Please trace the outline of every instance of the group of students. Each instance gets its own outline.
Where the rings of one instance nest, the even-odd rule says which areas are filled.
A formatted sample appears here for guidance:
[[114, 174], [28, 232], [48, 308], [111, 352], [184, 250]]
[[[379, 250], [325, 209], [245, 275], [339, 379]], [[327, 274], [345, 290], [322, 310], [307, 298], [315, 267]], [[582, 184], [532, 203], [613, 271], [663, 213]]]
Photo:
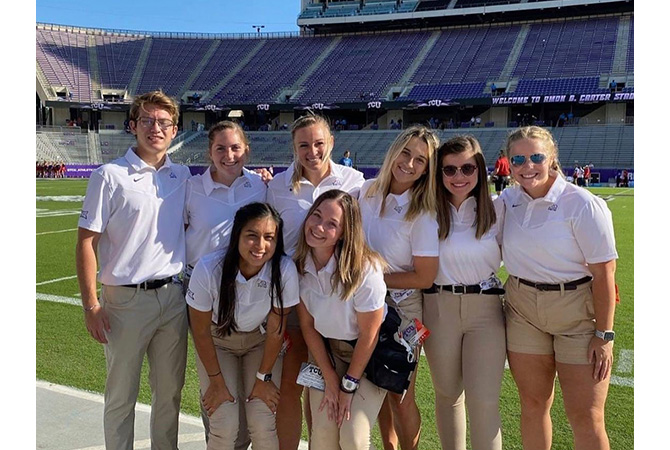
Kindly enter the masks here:
[[[245, 169], [250, 150], [245, 132], [233, 122], [224, 121], [209, 129], [210, 168], [201, 175], [189, 177], [187, 169], [172, 163], [165, 152], [176, 133], [178, 110], [173, 101], [158, 91], [135, 98], [129, 124], [138, 144], [122, 158], [101, 167], [91, 177], [79, 223], [77, 265], [87, 328], [95, 339], [105, 344], [108, 375], [105, 396], [104, 428], [107, 448], [132, 449], [132, 423], [142, 358], [148, 354], [152, 392], [152, 446], [176, 450], [178, 412], [185, 367], [187, 322], [194, 340], [208, 450], [246, 448], [251, 440], [254, 449], [297, 449], [300, 440], [304, 411], [312, 449], [368, 449], [372, 427], [378, 420], [384, 448], [419, 449], [421, 418], [416, 401], [416, 369], [405, 395], [388, 392], [370, 382], [364, 373], [386, 314], [393, 308], [401, 319], [401, 331], [422, 322], [431, 332], [424, 346], [435, 390], [435, 416], [442, 449], [466, 449], [466, 409], [472, 449], [502, 449], [499, 399], [506, 356], [521, 397], [521, 438], [525, 449], [550, 449], [554, 378], [557, 372], [577, 449], [608, 449], [603, 413], [612, 363], [616, 249], [610, 211], [601, 199], [565, 181], [559, 167], [556, 144], [548, 131], [534, 126], [517, 129], [508, 138], [505, 149], [516, 184], [492, 201], [483, 152], [474, 136], [457, 136], [441, 144], [435, 131], [414, 125], [401, 132], [391, 145], [376, 178], [365, 181], [360, 172], [331, 161], [334, 139], [327, 120], [317, 115], [300, 116], [291, 127], [294, 162], [275, 177]], [[305, 389], [296, 380], [307, 361], [321, 369], [323, 386]], [[103, 289], [99, 300], [95, 288], [96, 248]], [[504, 287], [497, 275], [503, 260], [509, 275]], [[182, 272], [183, 286], [174, 280]], [[421, 345], [411, 349], [418, 358]]]

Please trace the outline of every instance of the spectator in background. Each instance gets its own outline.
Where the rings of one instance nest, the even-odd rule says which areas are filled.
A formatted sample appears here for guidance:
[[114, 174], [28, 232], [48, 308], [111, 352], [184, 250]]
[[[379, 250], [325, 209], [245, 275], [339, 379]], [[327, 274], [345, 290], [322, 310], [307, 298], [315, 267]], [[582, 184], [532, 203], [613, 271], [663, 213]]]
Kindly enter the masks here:
[[612, 79], [609, 86], [610, 87], [610, 91], [613, 95], [617, 90], [617, 84], [614, 79]]
[[587, 188], [589, 186], [590, 182], [591, 173], [591, 169], [589, 165], [587, 164], [582, 168], [584, 175], [584, 184]]
[[566, 119], [566, 115], [565, 113], [561, 113], [558, 119], [557, 126], [559, 127], [563, 127], [565, 123]]
[[492, 82], [491, 87], [491, 94], [492, 96], [496, 96], [497, 94], [497, 88], [494, 82], [493, 84]]
[[497, 195], [500, 196], [501, 192], [506, 188], [509, 182], [510, 174], [510, 170], [509, 161], [506, 156], [503, 149], [501, 150], [494, 166], [494, 170], [491, 175], [495, 185], [495, 190]]
[[478, 127], [478, 129], [481, 125], [481, 117], [477, 116], [475, 120], [476, 122], [476, 127]]
[[343, 157], [339, 160], [339, 164], [344, 165], [342, 166], [352, 167], [352, 161], [350, 157], [350, 151], [348, 150], [346, 150], [343, 155]]
[[579, 186], [583, 186], [584, 184], [584, 172], [582, 168], [577, 164], [576, 164], [573, 171], [573, 183]]
[[390, 121], [389, 128], [392, 129], [396, 129], [396, 124], [394, 120], [395, 119], [391, 119]]
[[403, 129], [402, 124], [402, 119], [398, 119], [397, 126], [398, 124], [398, 129], [402, 130]]
[[476, 120], [474, 116], [472, 116], [470, 120], [470, 126], [472, 127], [476, 126], [475, 125]]

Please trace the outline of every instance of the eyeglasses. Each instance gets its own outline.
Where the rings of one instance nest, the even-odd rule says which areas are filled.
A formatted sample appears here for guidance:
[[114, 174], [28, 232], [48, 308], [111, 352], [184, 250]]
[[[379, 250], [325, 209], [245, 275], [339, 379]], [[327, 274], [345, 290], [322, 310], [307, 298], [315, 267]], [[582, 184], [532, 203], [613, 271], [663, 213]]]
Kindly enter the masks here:
[[[510, 163], [514, 166], [519, 167], [525, 164], [527, 159], [525, 155], [515, 155], [510, 158]], [[534, 164], [543, 164], [547, 157], [544, 153], [538, 153], [530, 155], [530, 161]]]
[[465, 164], [460, 167], [452, 166], [454, 165], [449, 165], [442, 167], [442, 171], [445, 176], [450, 177], [454, 177], [459, 170], [464, 176], [470, 176], [476, 172], [477, 166], [472, 164]]
[[143, 118], [142, 118], [137, 119], [137, 121], [140, 124], [145, 128], [152, 128], [156, 122], [162, 130], [166, 130], [174, 126], [174, 122], [172, 120], [168, 119]]

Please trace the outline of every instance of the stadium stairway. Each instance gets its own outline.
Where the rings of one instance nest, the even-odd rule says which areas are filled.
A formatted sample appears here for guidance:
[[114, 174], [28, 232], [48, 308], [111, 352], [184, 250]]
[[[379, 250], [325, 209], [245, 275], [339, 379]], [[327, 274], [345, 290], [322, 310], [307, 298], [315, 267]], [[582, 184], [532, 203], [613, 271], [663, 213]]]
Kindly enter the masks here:
[[221, 91], [222, 91], [232, 78], [257, 54], [264, 45], [266, 41], [261, 39], [256, 46], [241, 60], [239, 62], [235, 67], [230, 70], [226, 76], [219, 81], [210, 91], [210, 95], [206, 99], [204, 98], [200, 101], [207, 101], [214, 98]]
[[192, 86], [194, 82], [202, 72], [205, 67], [212, 57], [220, 45], [221, 45], [222, 41], [217, 39], [218, 40], [213, 40], [211, 45], [198, 64], [195, 68], [191, 73], [182, 86], [176, 96], [178, 98], [182, 98], [188, 89]]
[[138, 87], [142, 78], [148, 59], [151, 49], [153, 41], [151, 36], [146, 36], [143, 47], [134, 70], [132, 78], [130, 83], [128, 89], [130, 95], [136, 95]]

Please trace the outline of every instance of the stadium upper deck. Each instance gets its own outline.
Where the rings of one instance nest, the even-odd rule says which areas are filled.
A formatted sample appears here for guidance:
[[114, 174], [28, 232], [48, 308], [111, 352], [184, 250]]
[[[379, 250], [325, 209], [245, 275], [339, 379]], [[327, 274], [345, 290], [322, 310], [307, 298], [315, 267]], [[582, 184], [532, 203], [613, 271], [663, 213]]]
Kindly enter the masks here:
[[[507, 126], [526, 114], [554, 124], [561, 112], [575, 111], [582, 118], [604, 104], [622, 104], [615, 114], [603, 113], [602, 122], [623, 123], [631, 116], [634, 93], [633, 3], [624, 0], [464, 1], [394, 1], [303, 2], [303, 12], [297, 22], [303, 29], [301, 35], [252, 34], [241, 36], [173, 33], [152, 33], [91, 29], [45, 24], [36, 25], [38, 121], [43, 124], [62, 125], [64, 121], [84, 118], [84, 122], [119, 128], [126, 117], [129, 99], [137, 93], [159, 88], [182, 101], [182, 111], [194, 113], [187, 120], [208, 124], [233, 110], [242, 110], [245, 117], [254, 116], [255, 127], [273, 121], [290, 122], [295, 111], [310, 108], [347, 118], [357, 128], [389, 128], [391, 118], [412, 121], [450, 113], [457, 125], [479, 116], [486, 125]], [[351, 16], [332, 13], [349, 8], [356, 14], [356, 28], [351, 28]], [[312, 19], [304, 19], [305, 11], [318, 10]], [[518, 110], [519, 105], [530, 105], [530, 110]], [[609, 85], [615, 80], [615, 93]]]

